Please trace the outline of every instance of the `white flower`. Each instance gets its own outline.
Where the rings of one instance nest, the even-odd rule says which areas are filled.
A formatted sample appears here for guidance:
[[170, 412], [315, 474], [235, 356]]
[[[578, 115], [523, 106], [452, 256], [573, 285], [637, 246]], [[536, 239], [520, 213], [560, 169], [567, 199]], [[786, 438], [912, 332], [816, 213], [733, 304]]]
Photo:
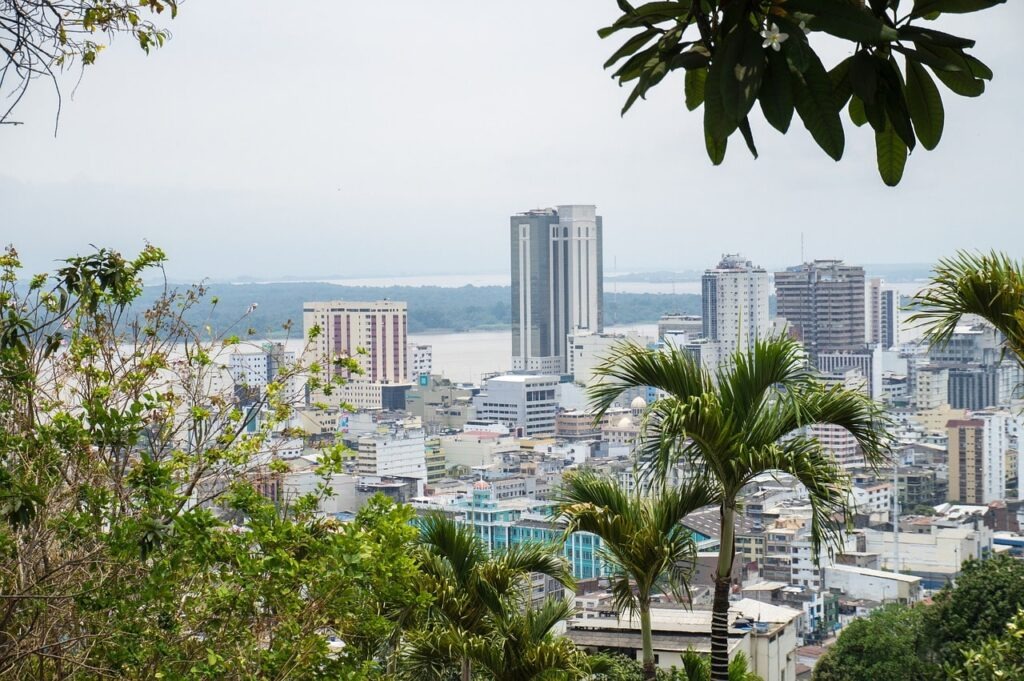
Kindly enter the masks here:
[[781, 43], [788, 39], [788, 34], [780, 32], [777, 24], [772, 23], [767, 30], [762, 30], [760, 34], [764, 39], [762, 46], [764, 48], [770, 47], [776, 51], [780, 50]]

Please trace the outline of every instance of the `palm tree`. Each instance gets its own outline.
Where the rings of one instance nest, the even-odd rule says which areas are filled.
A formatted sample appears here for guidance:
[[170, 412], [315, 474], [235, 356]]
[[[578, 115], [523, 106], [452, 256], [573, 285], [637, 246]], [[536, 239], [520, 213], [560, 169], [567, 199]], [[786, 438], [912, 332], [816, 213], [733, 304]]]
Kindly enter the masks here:
[[[473, 657], [462, 643], [483, 640], [493, 641], [497, 635], [496, 624], [524, 608], [530, 573], [539, 573], [555, 579], [567, 588], [573, 588], [574, 582], [566, 560], [555, 547], [532, 543], [518, 544], [490, 554], [473, 529], [438, 514], [425, 517], [422, 521], [418, 550], [418, 558], [424, 575], [426, 592], [434, 597], [427, 613], [428, 631], [412, 637], [408, 657], [412, 664], [423, 662], [423, 651], [433, 652], [434, 669], [452, 662], [460, 663], [462, 679], [470, 680]], [[444, 655], [437, 653], [438, 647], [450, 646]]]
[[961, 252], [954, 257], [940, 260], [935, 269], [930, 285], [915, 296], [914, 302], [917, 312], [910, 317], [910, 322], [923, 322], [926, 326], [925, 338], [931, 343], [941, 345], [950, 340], [963, 315], [973, 314], [984, 318], [1004, 335], [1007, 349], [1016, 356], [1017, 361], [1024, 367], [1024, 265], [994, 251], [988, 254]]
[[[711, 668], [708, 658], [700, 655], [691, 649], [683, 653], [681, 661], [682, 678], [688, 681], [711, 681]], [[729, 670], [728, 677], [729, 681], [762, 681], [761, 677], [749, 669], [749, 663], [744, 653], [740, 652], [729, 662]]]
[[656, 590], [682, 599], [696, 556], [696, 546], [691, 533], [680, 523], [686, 515], [718, 500], [713, 487], [702, 484], [688, 484], [674, 488], [657, 488], [644, 497], [638, 484], [636, 493], [627, 492], [614, 481], [590, 471], [583, 471], [568, 478], [556, 498], [556, 518], [567, 520], [566, 535], [579, 531], [590, 532], [602, 539], [601, 559], [613, 570], [609, 578], [616, 608], [620, 613], [639, 614], [642, 638], [642, 660], [645, 678], [655, 679], [650, 612], [652, 596]]
[[663, 486], [669, 472], [678, 462], [688, 466], [691, 475], [713, 487], [720, 500], [721, 545], [716, 569], [712, 621], [712, 680], [728, 681], [728, 614], [730, 583], [735, 553], [734, 525], [739, 491], [755, 477], [770, 470], [792, 474], [807, 490], [811, 508], [811, 537], [814, 554], [839, 542], [843, 528], [836, 517], [846, 517], [849, 479], [824, 447], [803, 429], [814, 424], [833, 424], [852, 433], [869, 464], [877, 467], [888, 457], [882, 411], [865, 395], [838, 387], [828, 388], [815, 381], [804, 360], [801, 346], [789, 338], [776, 338], [757, 341], [745, 352], [739, 352], [713, 374], [680, 348], [652, 352], [634, 343], [620, 344], [596, 371], [601, 380], [591, 389], [591, 398], [600, 418], [624, 391], [640, 387], [656, 388], [664, 395], [653, 402], [644, 415], [639, 448], [642, 468]]
[[454, 652], [467, 658], [492, 681], [528, 681], [544, 679], [579, 679], [589, 675], [592, 671], [587, 655], [577, 649], [568, 638], [554, 635], [553, 631], [557, 624], [574, 615], [574, 606], [570, 602], [560, 599], [549, 599], [539, 608], [530, 607], [523, 610], [509, 609], [502, 614], [489, 616], [490, 627], [482, 633], [471, 633], [448, 628], [414, 638], [407, 653], [408, 669], [417, 678], [436, 678], [443, 670], [443, 664], [438, 662], [450, 658]]

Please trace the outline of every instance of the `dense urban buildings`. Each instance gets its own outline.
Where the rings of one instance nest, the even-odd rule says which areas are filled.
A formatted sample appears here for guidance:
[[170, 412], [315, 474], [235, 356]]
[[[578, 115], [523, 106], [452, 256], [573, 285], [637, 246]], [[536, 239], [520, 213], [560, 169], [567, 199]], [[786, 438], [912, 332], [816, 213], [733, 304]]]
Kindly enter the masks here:
[[555, 208], [532, 210], [510, 217], [512, 336], [512, 369], [547, 373], [564, 373], [567, 369], [566, 336], [584, 330], [599, 333], [603, 331], [602, 219], [593, 205], [566, 205]]

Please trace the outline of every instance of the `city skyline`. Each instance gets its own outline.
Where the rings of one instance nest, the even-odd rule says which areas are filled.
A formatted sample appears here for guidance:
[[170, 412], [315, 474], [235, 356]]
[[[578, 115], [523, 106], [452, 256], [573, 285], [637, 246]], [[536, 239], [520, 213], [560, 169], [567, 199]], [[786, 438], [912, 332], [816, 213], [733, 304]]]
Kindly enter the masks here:
[[[601, 67], [616, 45], [595, 35], [618, 14], [613, 3], [530, 1], [503, 8], [458, 0], [441, 9], [402, 2], [388, 34], [406, 50], [380, 54], [376, 32], [363, 29], [380, 21], [372, 7], [343, 3], [320, 8], [320, 19], [338, 33], [334, 41], [308, 40], [304, 9], [228, 1], [183, 7], [167, 46], [147, 57], [128, 41], [115, 41], [74, 89], [78, 73], [70, 69], [56, 138], [56, 101], [44, 85], [32, 90], [18, 110], [24, 125], [0, 128], [0, 144], [18, 168], [0, 172], [3, 238], [16, 244], [31, 271], [52, 270], [54, 261], [89, 249], [90, 242], [132, 253], [147, 240], [168, 250], [170, 275], [178, 279], [388, 274], [504, 270], [504, 222], [513, 211], [563, 202], [593, 201], [615, 228], [604, 243], [608, 269], [703, 269], [723, 252], [745, 251], [767, 268], [799, 262], [802, 236], [806, 259], [841, 257], [852, 262], [933, 261], [962, 247], [1024, 253], [1024, 233], [1007, 198], [1017, 192], [1011, 162], [1024, 152], [1024, 140], [1008, 134], [1024, 81], [1016, 56], [1016, 27], [1024, 24], [1024, 4], [1008, 3], [981, 17], [949, 17], [950, 27], [978, 39], [976, 52], [997, 74], [980, 101], [945, 96], [946, 122], [943, 144], [933, 152], [915, 151], [898, 191], [879, 184], [870, 132], [849, 126], [847, 159], [831, 164], [798, 123], [786, 138], [769, 131], [759, 114], [750, 119], [762, 156], [755, 162], [737, 146], [717, 170], [704, 158], [699, 116], [686, 114], [678, 88], [664, 86], [624, 117], [618, 115], [626, 94]], [[252, 44], [275, 45], [273, 50], [251, 51]], [[244, 17], [241, 31], [223, 31]], [[424, 252], [423, 240], [443, 246]]]

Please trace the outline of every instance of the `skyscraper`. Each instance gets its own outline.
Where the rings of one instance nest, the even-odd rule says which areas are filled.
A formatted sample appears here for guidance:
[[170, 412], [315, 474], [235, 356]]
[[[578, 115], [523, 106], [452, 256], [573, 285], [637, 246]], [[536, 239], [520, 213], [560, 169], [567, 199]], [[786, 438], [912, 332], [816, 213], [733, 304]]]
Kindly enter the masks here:
[[899, 327], [900, 295], [898, 290], [884, 286], [883, 280], [879, 278], [873, 278], [868, 281], [866, 292], [865, 341], [872, 346], [881, 345], [883, 349], [888, 350], [899, 345]]
[[751, 343], [767, 334], [769, 327], [769, 276], [763, 268], [758, 268], [738, 254], [725, 254], [716, 268], [706, 270], [702, 278], [703, 337], [719, 343], [720, 354], [724, 356], [737, 351], [745, 351]]
[[603, 304], [602, 219], [593, 205], [568, 205], [534, 210], [510, 216], [510, 233], [512, 288], [512, 369], [564, 374], [567, 369], [566, 339], [568, 334], [583, 330], [599, 333], [603, 331], [602, 310]]
[[865, 275], [862, 267], [843, 264], [842, 260], [816, 260], [774, 274], [777, 299], [777, 315], [785, 319], [790, 329], [803, 343], [809, 355], [813, 358], [820, 352], [840, 351], [855, 352], [864, 349], [866, 336], [865, 321]]
[[[324, 302], [306, 302], [303, 306], [304, 335], [308, 338], [313, 327], [318, 326], [321, 333], [311, 341], [309, 350], [313, 355], [313, 360], [324, 365], [328, 379], [338, 375], [347, 382], [335, 396], [357, 407], [365, 409], [404, 408], [404, 390], [409, 387], [407, 364], [407, 306], [405, 302], [383, 301], [367, 302], [328, 301]], [[354, 374], [336, 369], [332, 360], [339, 356], [356, 358], [364, 373]]]

